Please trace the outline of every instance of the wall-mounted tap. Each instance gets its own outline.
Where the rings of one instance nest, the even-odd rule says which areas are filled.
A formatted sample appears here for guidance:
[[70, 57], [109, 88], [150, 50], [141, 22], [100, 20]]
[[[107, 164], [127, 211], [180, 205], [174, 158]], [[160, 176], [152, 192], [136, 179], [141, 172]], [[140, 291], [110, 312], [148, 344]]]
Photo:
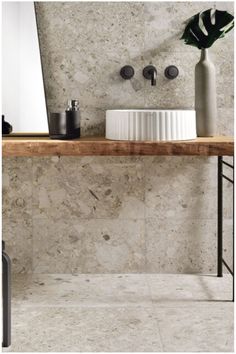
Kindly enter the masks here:
[[151, 65], [146, 66], [143, 70], [143, 75], [146, 79], [151, 80], [151, 84], [152, 86], [156, 86], [157, 71], [155, 67]]

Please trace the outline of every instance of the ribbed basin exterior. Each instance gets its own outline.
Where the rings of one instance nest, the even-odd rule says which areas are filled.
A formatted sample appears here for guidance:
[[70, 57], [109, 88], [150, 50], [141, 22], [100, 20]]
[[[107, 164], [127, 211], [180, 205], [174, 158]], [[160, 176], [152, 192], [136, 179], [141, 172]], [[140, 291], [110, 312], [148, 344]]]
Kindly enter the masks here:
[[113, 140], [146, 140], [157, 141], [180, 140], [190, 140], [196, 138], [196, 116], [194, 110], [106, 110], [106, 138]]

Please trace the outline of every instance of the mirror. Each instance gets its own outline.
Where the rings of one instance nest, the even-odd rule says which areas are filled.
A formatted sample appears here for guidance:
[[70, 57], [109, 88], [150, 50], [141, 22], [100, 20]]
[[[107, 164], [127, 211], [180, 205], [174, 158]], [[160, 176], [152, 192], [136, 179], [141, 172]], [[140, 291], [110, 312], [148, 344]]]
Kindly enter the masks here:
[[11, 124], [13, 128], [12, 133], [20, 135], [36, 135], [43, 134], [48, 135], [48, 129], [47, 112], [42, 70], [38, 36], [34, 2], [3, 2], [2, 5], [2, 112], [7, 122]]

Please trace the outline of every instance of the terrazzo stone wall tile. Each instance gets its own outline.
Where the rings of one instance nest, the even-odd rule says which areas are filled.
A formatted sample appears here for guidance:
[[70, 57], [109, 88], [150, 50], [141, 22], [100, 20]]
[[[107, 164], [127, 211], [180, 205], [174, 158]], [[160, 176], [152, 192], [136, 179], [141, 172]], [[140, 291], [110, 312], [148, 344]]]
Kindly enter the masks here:
[[[234, 2], [232, 1], [222, 2], [224, 1], [214, 2], [204, 1], [172, 2], [164, 1], [162, 2], [155, 1], [151, 2], [145, 2], [145, 49], [153, 51], [153, 50], [177, 52], [182, 52], [186, 54], [190, 52], [198, 53], [198, 51], [195, 47], [183, 45], [183, 41], [179, 40], [182, 34], [186, 24], [186, 22], [189, 18], [197, 13], [214, 7], [220, 10], [226, 10], [232, 14], [234, 10]], [[212, 52], [227, 51], [233, 51], [233, 31], [223, 40], [217, 41], [211, 49]]]
[[60, 220], [64, 218], [67, 220], [76, 220], [80, 218], [144, 218], [144, 172], [142, 162], [140, 158], [118, 158], [112, 157], [80, 158], [76, 157], [70, 158], [35, 158], [33, 164], [34, 185], [33, 192], [33, 202], [34, 218], [42, 217], [51, 220]]
[[[159, 107], [163, 108], [167, 107], [171, 109], [178, 108], [194, 108], [194, 71], [195, 63], [197, 62], [195, 53], [189, 52], [188, 57], [183, 58], [183, 52], [166, 52], [162, 51], [152, 55], [150, 62], [153, 65], [157, 68], [157, 85], [154, 90], [149, 80], [145, 80], [145, 94], [146, 96], [145, 101], [146, 107], [154, 108]], [[174, 80], [167, 79], [164, 75], [165, 68], [172, 64], [177, 66], [179, 69], [179, 76]], [[148, 61], [149, 54], [148, 53], [147, 60]]]
[[[13, 271], [18, 272], [57, 273], [98, 272], [215, 272], [216, 242], [216, 158], [176, 157], [172, 158], [164, 157], [55, 157], [51, 158], [8, 158], [3, 160], [3, 222], [10, 254], [16, 259]], [[199, 11], [213, 7], [234, 13], [233, 2], [37, 2], [36, 9], [47, 100], [49, 111], [64, 110], [68, 99], [78, 98], [80, 102], [82, 135], [105, 135], [105, 110], [113, 108], [194, 108], [194, 67], [200, 56], [200, 51], [179, 41], [187, 19]], [[210, 55], [216, 67], [217, 76], [218, 134], [233, 135], [233, 30], [223, 39], [218, 40], [210, 50]], [[230, 184], [224, 183], [224, 214], [227, 231], [225, 246], [226, 258], [231, 262], [231, 243], [232, 193]], [[142, 70], [148, 63], [157, 67], [157, 87], [151, 87], [150, 82], [142, 77]], [[131, 80], [123, 80], [119, 74], [120, 68], [127, 64], [134, 65], [135, 75]], [[179, 67], [179, 77], [175, 80], [167, 80], [164, 76], [165, 67], [172, 64]], [[23, 232], [18, 235], [16, 226], [21, 224]], [[15, 257], [18, 251], [25, 257]]]
[[34, 222], [34, 248], [33, 252], [34, 266], [34, 272], [39, 273], [108, 273], [143, 272], [145, 264], [145, 245], [144, 220], [125, 220], [111, 219], [95, 219], [88, 220], [80, 219], [75, 225], [70, 222], [50, 223], [43, 219], [36, 219]]
[[[185, 21], [192, 15], [205, 9], [213, 7], [215, 3], [205, 2], [192, 2], [187, 4], [183, 2], [176, 3], [166, 2], [159, 3], [155, 2], [152, 3], [145, 3], [145, 44], [144, 59], [157, 67], [158, 77], [155, 91], [148, 80], [145, 85], [146, 93], [145, 103], [147, 107], [194, 108], [194, 68], [200, 57], [200, 51], [194, 47], [184, 45], [183, 41], [179, 40], [183, 32]], [[222, 115], [222, 109], [233, 108], [233, 84], [234, 72], [233, 67], [234, 53], [233, 32], [230, 32], [226, 39], [217, 41], [210, 50], [210, 56], [216, 67], [217, 97], [217, 104], [219, 112], [218, 117], [218, 134], [222, 135], [232, 134], [233, 130], [233, 114], [230, 120], [231, 129], [227, 128], [226, 120], [228, 116]], [[168, 80], [164, 75], [164, 68], [172, 64], [176, 65], [179, 69], [179, 77], [175, 80]], [[216, 5], [217, 9], [227, 10], [233, 14], [233, 2], [218, 2]]]
[[[39, 32], [42, 49], [42, 59], [44, 67], [49, 110], [64, 109], [67, 99], [78, 96], [83, 113], [89, 107], [89, 115], [82, 115], [82, 130], [84, 134], [92, 132], [88, 125], [97, 126], [94, 133], [104, 132], [104, 110], [115, 105], [121, 107], [132, 106], [144, 106], [143, 81], [141, 76], [142, 66], [142, 60], [141, 56], [144, 48], [144, 33], [143, 28], [144, 4], [140, 3], [78, 2], [71, 3], [55, 2], [37, 3], [37, 17], [39, 25]], [[127, 63], [138, 68], [134, 80], [126, 82], [119, 75], [120, 68]], [[98, 127], [97, 109], [103, 110], [103, 116], [102, 127]]]
[[177, 218], [190, 218], [201, 219], [214, 218], [216, 215], [216, 167], [214, 158], [194, 157], [150, 157], [144, 160], [146, 175], [145, 195], [146, 209], [146, 217], [164, 218], [174, 220]]
[[32, 158], [4, 158], [2, 168], [2, 237], [5, 242], [6, 250], [12, 261], [12, 269], [13, 273], [25, 273], [32, 272], [32, 259], [33, 255], [32, 242], [33, 238], [32, 225]]
[[3, 174], [2, 178], [3, 182], [2, 184], [3, 208], [2, 212], [3, 214], [3, 218], [17, 218], [24, 219], [31, 216], [32, 210], [32, 158], [4, 158], [3, 161], [2, 172]]
[[[153, 107], [163, 107], [174, 108], [179, 107], [192, 108], [194, 104], [194, 67], [200, 56], [200, 51], [193, 47], [184, 45], [180, 39], [185, 26], [186, 20], [199, 11], [213, 7], [233, 13], [234, 9], [233, 2], [124, 2], [73, 2], [38, 2], [36, 7], [48, 105], [49, 111], [65, 109], [67, 98], [78, 97], [80, 101], [82, 117], [81, 127], [83, 135], [89, 135], [104, 134], [105, 120], [105, 110], [110, 108]], [[210, 50], [211, 57], [216, 66], [218, 108], [233, 108], [233, 30], [224, 39], [218, 40]], [[142, 68], [148, 64], [156, 65], [158, 74], [156, 88], [151, 87], [150, 82], [144, 79], [142, 75]], [[164, 77], [164, 70], [166, 65], [174, 64], [178, 66], [181, 75], [175, 80], [169, 80]], [[135, 76], [130, 80], [123, 80], [119, 75], [120, 68], [127, 63], [135, 67]], [[224, 121], [222, 116], [217, 120]], [[223, 129], [220, 134], [226, 133]]]
[[11, 259], [12, 263], [12, 273], [32, 273], [33, 267], [32, 258], [33, 260], [33, 237], [32, 222], [31, 218], [20, 219], [16, 219], [12, 218], [5, 220], [3, 217], [2, 230], [3, 238], [5, 242], [6, 251]]
[[[163, 273], [206, 273], [216, 273], [216, 255], [217, 251], [216, 228], [216, 221], [213, 219], [192, 219], [164, 218], [156, 219], [151, 218], [146, 220], [146, 230], [147, 264], [146, 271], [152, 273], [152, 272]], [[224, 254], [228, 253], [227, 250], [231, 251], [232, 240], [226, 239], [224, 246]], [[232, 223], [226, 219], [225, 225], [225, 229], [232, 234]]]
[[233, 222], [232, 218], [230, 219], [224, 219], [223, 227], [224, 243], [223, 247], [224, 253], [224, 259], [231, 268], [232, 270], [233, 268], [233, 256], [232, 258], [233, 250], [232, 244], [233, 240], [233, 232], [232, 234], [233, 226]]
[[[217, 159], [214, 157], [193, 157], [148, 157], [143, 159], [146, 173], [145, 178], [145, 195], [146, 217], [153, 217], [206, 219], [215, 219], [217, 214]], [[224, 205], [224, 218], [232, 218], [232, 185], [228, 182], [224, 180], [224, 198], [226, 202]], [[231, 170], [225, 173], [231, 178]]]
[[234, 117], [234, 108], [232, 107], [230, 108], [218, 108], [218, 118], [219, 116], [217, 123], [217, 131], [223, 135], [233, 136], [232, 135], [233, 133], [231, 132], [234, 132], [234, 120], [231, 118]]

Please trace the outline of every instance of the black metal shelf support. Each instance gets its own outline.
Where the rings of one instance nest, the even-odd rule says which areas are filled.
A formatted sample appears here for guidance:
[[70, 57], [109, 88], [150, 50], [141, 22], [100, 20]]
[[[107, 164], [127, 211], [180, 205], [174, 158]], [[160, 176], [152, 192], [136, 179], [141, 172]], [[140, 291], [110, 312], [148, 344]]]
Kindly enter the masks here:
[[[217, 206], [218, 210], [217, 231], [217, 277], [223, 277], [223, 266], [225, 266], [233, 278], [233, 282], [232, 301], [234, 301], [234, 160], [232, 165], [228, 162], [224, 161], [222, 156], [218, 156], [218, 194], [217, 199], [218, 201]], [[224, 179], [231, 183], [233, 188], [233, 222], [232, 243], [233, 261], [232, 270], [223, 257], [223, 181]], [[226, 176], [223, 172], [223, 167], [224, 165], [232, 169], [233, 175], [232, 179]]]

